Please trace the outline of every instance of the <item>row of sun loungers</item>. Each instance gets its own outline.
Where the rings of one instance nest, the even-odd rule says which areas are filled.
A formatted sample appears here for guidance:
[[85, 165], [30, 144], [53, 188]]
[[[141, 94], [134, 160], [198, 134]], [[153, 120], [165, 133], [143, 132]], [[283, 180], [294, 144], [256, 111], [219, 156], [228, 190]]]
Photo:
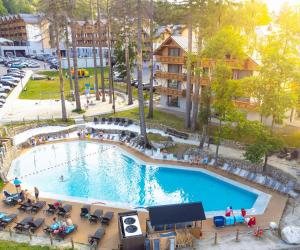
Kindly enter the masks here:
[[106, 118], [104, 117], [100, 118], [94, 117], [93, 122], [96, 124], [100, 124], [98, 123], [105, 124], [112, 125], [110, 124], [117, 125], [127, 127], [133, 124], [133, 121], [129, 119], [123, 118], [110, 118], [112, 117]]
[[48, 204], [48, 209], [45, 210], [45, 213], [52, 215], [55, 215], [53, 214], [57, 213], [57, 215], [61, 217], [65, 217], [70, 214], [70, 213], [72, 209], [72, 205], [67, 204], [63, 206], [55, 206], [52, 204]]
[[259, 173], [256, 173], [248, 171], [247, 170], [232, 166], [227, 163], [226, 163], [220, 168], [223, 170], [230, 173], [237, 175], [250, 181], [252, 181], [270, 188], [274, 190], [278, 191], [281, 193], [286, 193], [291, 195], [295, 195], [294, 191], [293, 190], [295, 183], [292, 181], [290, 181], [286, 184], [281, 183], [268, 176], [265, 176]]
[[103, 210], [101, 209], [96, 209], [91, 215], [90, 210], [91, 209], [90, 205], [86, 205], [81, 208], [80, 218], [88, 218], [90, 222], [91, 223], [95, 223], [100, 222], [100, 223], [108, 225], [112, 219], [114, 214], [113, 212], [107, 211], [103, 216]]

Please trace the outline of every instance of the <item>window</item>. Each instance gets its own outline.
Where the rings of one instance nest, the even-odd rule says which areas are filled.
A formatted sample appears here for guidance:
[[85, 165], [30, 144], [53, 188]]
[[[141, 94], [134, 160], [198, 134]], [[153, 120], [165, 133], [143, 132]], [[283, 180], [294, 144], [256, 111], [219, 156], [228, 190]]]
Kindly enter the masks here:
[[169, 64], [168, 65], [168, 72], [173, 73], [181, 73], [181, 65]]
[[171, 56], [178, 56], [176, 57], [180, 56], [180, 48], [169, 48], [168, 51], [168, 55]]
[[168, 95], [170, 96], [167, 96], [167, 105], [171, 107], [179, 107], [178, 97], [172, 96]]
[[168, 80], [168, 88], [177, 89], [181, 89], [181, 82], [176, 80]]

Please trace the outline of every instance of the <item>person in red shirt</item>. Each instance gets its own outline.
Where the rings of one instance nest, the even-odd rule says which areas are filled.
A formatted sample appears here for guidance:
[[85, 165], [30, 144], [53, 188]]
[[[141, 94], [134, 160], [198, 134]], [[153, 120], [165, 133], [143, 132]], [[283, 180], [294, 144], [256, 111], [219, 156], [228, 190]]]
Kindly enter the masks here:
[[243, 207], [241, 210], [241, 214], [244, 218], [246, 215], [246, 211]]

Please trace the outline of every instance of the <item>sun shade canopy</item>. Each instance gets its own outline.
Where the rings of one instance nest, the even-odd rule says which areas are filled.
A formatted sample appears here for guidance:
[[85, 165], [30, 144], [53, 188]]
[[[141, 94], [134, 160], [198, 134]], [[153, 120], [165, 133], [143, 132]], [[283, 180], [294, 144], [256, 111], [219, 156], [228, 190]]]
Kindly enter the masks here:
[[206, 218], [203, 207], [201, 202], [196, 202], [192, 203], [180, 204], [167, 205], [157, 206], [148, 207], [150, 220], [152, 226], [161, 225], [173, 224], [186, 222], [206, 220]]

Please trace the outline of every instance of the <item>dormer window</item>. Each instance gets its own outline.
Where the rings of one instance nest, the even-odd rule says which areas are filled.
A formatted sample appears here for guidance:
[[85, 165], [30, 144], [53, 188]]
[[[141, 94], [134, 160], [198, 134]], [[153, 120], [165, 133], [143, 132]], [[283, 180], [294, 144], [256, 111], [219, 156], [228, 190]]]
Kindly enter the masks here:
[[169, 48], [168, 51], [168, 55], [171, 56], [179, 57], [180, 55], [180, 48]]

